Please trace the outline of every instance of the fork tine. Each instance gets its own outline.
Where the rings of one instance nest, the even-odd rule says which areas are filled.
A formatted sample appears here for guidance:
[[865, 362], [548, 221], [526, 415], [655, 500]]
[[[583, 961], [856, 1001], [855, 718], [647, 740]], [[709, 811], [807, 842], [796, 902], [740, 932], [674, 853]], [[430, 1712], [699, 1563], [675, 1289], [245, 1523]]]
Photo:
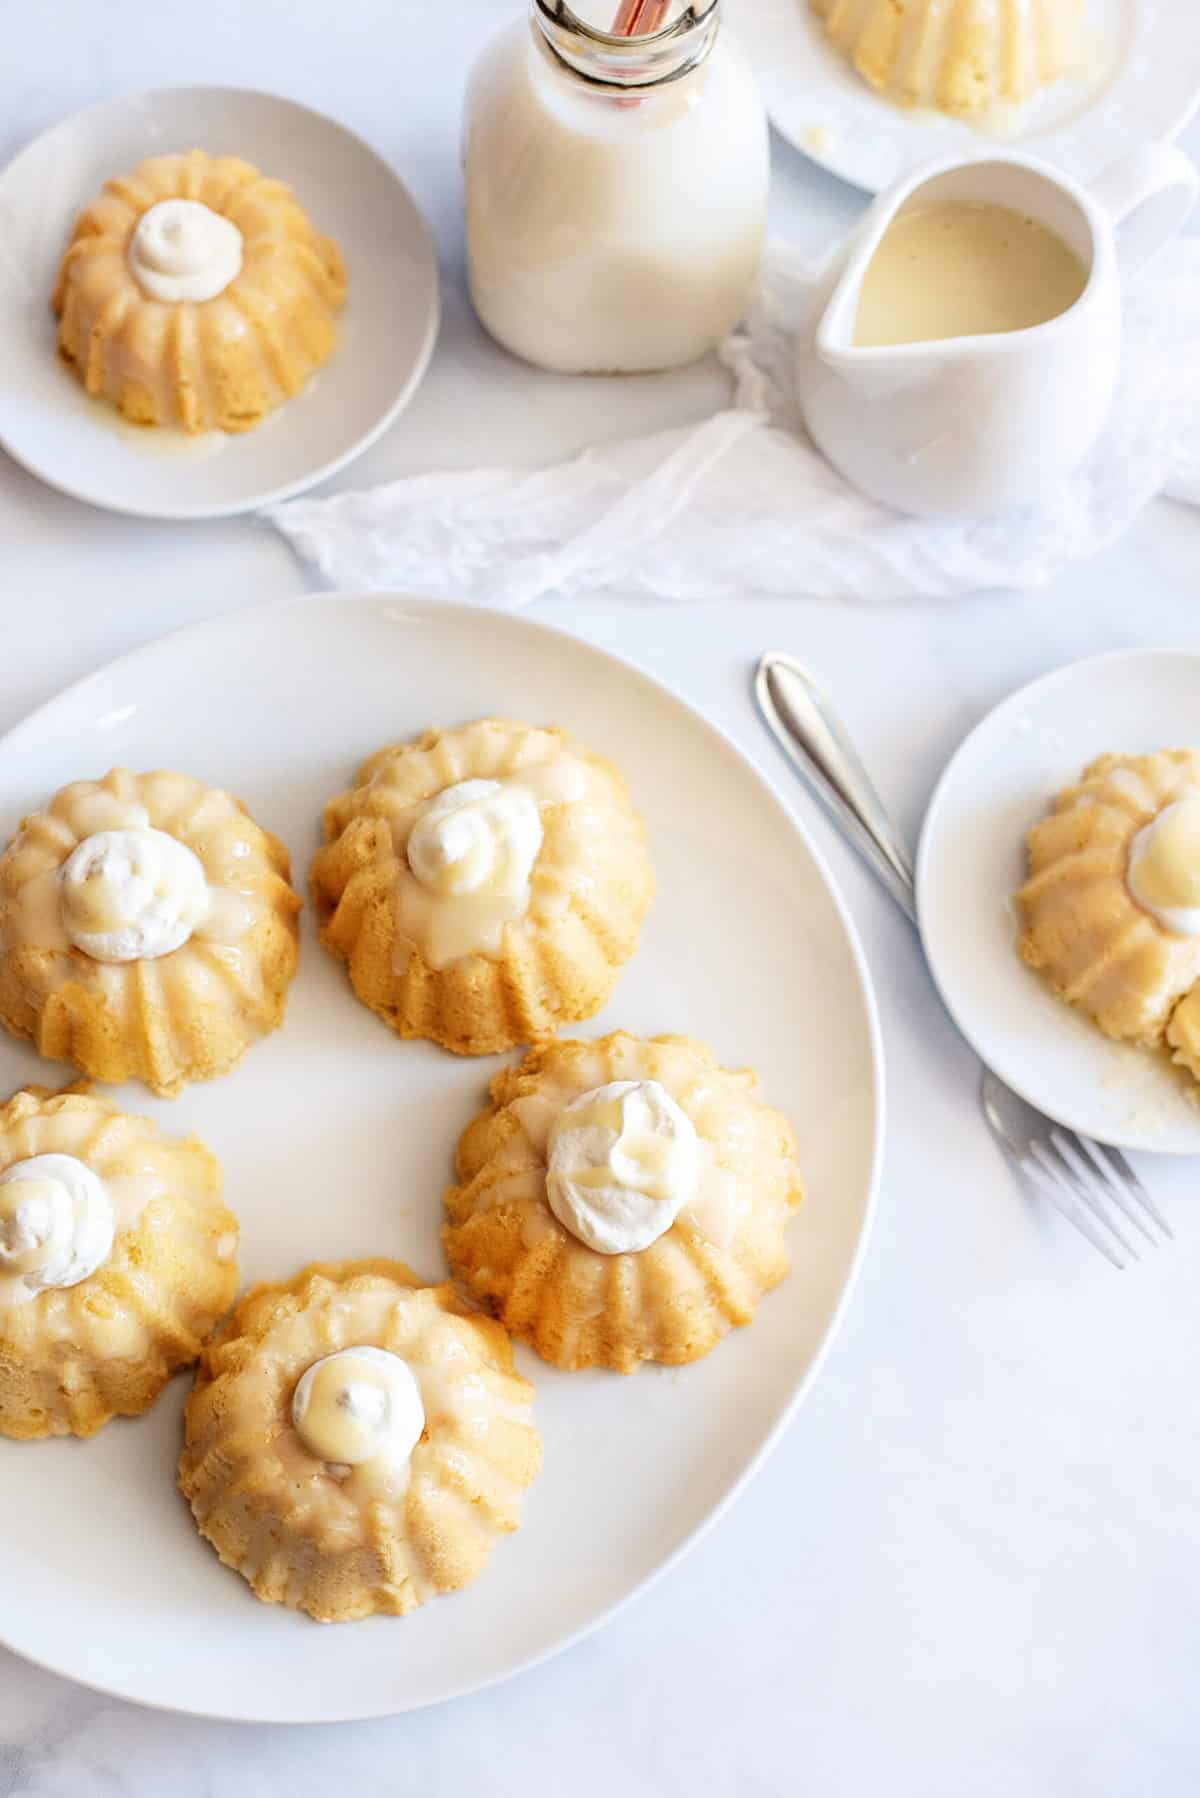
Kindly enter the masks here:
[[[1147, 1227], [1145, 1218], [1157, 1224], [1165, 1240], [1174, 1234], [1121, 1152], [1060, 1126], [1007, 1086], [984, 1066], [978, 1096], [991, 1135], [1016, 1173], [1052, 1204], [1112, 1265], [1122, 1271], [1127, 1263], [1114, 1251], [1114, 1242], [1131, 1260], [1139, 1260], [1137, 1235], [1157, 1248], [1161, 1241]], [[1116, 1220], [1138, 1233], [1130, 1241]]]
[[1110, 1164], [1125, 1183], [1127, 1190], [1138, 1202], [1169, 1239], [1174, 1239], [1174, 1231], [1166, 1218], [1151, 1198], [1125, 1156], [1120, 1150], [1080, 1137], [1081, 1145], [1098, 1164], [1103, 1159]]
[[1073, 1158], [1081, 1175], [1089, 1175], [1100, 1182], [1103, 1191], [1122, 1214], [1152, 1246], [1157, 1246], [1157, 1240], [1142, 1217], [1130, 1202], [1110, 1169], [1095, 1155], [1087, 1156], [1087, 1143], [1074, 1132], [1057, 1127], [1050, 1133], [1055, 1145], [1064, 1156]]
[[1112, 1234], [1125, 1252], [1135, 1260], [1140, 1260], [1136, 1246], [1125, 1237], [1087, 1183], [1086, 1178], [1075, 1169], [1058, 1144], [1053, 1144], [1053, 1136], [1051, 1141], [1056, 1152], [1055, 1156], [1051, 1155], [1050, 1148], [1043, 1142], [1035, 1141], [1030, 1144], [1030, 1154], [1050, 1180], [1057, 1178], [1066, 1182], [1100, 1225]]
[[1059, 1175], [1049, 1173], [1036, 1161], [1017, 1160], [1014, 1164], [1018, 1170], [1089, 1242], [1118, 1271], [1125, 1271], [1125, 1263], [1119, 1259], [1110, 1244], [1096, 1228], [1088, 1214], [1069, 1198]]
[[1099, 1223], [1115, 1237], [1125, 1251], [1136, 1261], [1140, 1261], [1140, 1253], [1137, 1246], [1118, 1225], [1105, 1202], [1105, 1188], [1097, 1189], [1099, 1182], [1088, 1163], [1076, 1157], [1067, 1133], [1054, 1125], [1049, 1132], [1049, 1146], [1058, 1158], [1066, 1178]]

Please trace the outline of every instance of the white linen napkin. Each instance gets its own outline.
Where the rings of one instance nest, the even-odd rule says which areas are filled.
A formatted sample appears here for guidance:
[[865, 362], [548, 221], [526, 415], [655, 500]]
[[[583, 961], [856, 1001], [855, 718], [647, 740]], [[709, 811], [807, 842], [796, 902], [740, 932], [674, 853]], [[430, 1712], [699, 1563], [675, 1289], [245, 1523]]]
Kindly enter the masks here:
[[516, 607], [552, 593], [577, 595], [608, 591], [674, 600], [804, 596], [867, 599], [957, 595], [992, 587], [1029, 587], [1048, 581], [1064, 563], [1092, 554], [1121, 535], [1144, 504], [1159, 491], [1200, 506], [1200, 237], [1171, 244], [1126, 292], [1124, 356], [1119, 391], [1103, 437], [1086, 465], [1034, 506], [979, 521], [925, 521], [904, 517], [863, 496], [825, 462], [801, 426], [792, 377], [792, 341], [820, 267], [783, 244], [771, 245], [758, 298], [746, 323], [719, 352], [733, 377], [733, 404], [700, 424], [590, 449], [569, 462], [537, 471], [507, 467], [411, 476], [369, 491], [278, 504], [265, 514], [333, 586], [352, 589], [395, 588], [433, 598]]

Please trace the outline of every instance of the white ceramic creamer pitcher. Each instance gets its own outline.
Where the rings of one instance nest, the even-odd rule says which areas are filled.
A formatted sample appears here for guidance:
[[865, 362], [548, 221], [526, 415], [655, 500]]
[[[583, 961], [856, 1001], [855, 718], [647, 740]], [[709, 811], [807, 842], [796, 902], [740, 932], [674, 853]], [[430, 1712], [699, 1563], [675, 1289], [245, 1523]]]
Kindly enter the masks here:
[[[1086, 190], [1034, 158], [1016, 154], [930, 162], [877, 199], [834, 262], [799, 340], [797, 375], [800, 402], [810, 434], [830, 461], [858, 488], [900, 511], [929, 516], [980, 516], [1035, 500], [1084, 460], [1102, 429], [1116, 385], [1120, 362], [1121, 282], [1177, 232], [1197, 195], [1198, 172], [1181, 150], [1151, 143], [1115, 164]], [[855, 345], [855, 321], [862, 279], [886, 230], [906, 209], [956, 203], [999, 206], [1033, 219], [1060, 237], [1082, 262], [1087, 281], [1076, 303], [1044, 323], [1022, 330], [871, 347]]]

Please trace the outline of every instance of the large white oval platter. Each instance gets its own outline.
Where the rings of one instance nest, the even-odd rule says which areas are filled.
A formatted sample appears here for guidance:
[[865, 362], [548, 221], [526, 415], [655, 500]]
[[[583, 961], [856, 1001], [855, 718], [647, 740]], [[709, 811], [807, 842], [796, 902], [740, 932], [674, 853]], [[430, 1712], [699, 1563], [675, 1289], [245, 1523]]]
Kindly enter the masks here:
[[[140, 516], [191, 520], [236, 514], [294, 494], [331, 475], [370, 445], [405, 407], [426, 372], [441, 312], [436, 257], [428, 226], [399, 176], [364, 142], [332, 119], [283, 97], [236, 88], [195, 87], [128, 95], [88, 108], [41, 135], [0, 172], [0, 304], [0, 446], [47, 484], [99, 507]], [[113, 409], [90, 398], [57, 356], [50, 296], [74, 219], [109, 178], [127, 172], [148, 156], [193, 148], [242, 157], [292, 187], [318, 229], [337, 238], [345, 258], [350, 286], [334, 354], [303, 391], [245, 434], [186, 433], [128, 425]]]
[[[508, 616], [385, 597], [320, 596], [242, 611], [157, 642], [70, 689], [0, 742], [0, 826], [6, 840], [21, 816], [69, 778], [99, 774], [113, 764], [181, 767], [232, 789], [287, 842], [303, 887], [324, 800], [349, 782], [358, 760], [385, 741], [491, 713], [562, 724], [622, 765], [648, 826], [661, 888], [642, 941], [607, 1010], [578, 1033], [687, 1031], [711, 1042], [728, 1064], [757, 1066], [768, 1098], [794, 1119], [810, 1196], [791, 1228], [794, 1270], [746, 1328], [689, 1369], [562, 1375], [519, 1349], [520, 1367], [535, 1381], [546, 1462], [517, 1535], [503, 1541], [477, 1583], [406, 1618], [327, 1627], [257, 1601], [199, 1538], [172, 1481], [187, 1381], [178, 1379], [148, 1419], [112, 1424], [91, 1442], [0, 1443], [0, 1534], [7, 1543], [0, 1641], [52, 1669], [133, 1700], [226, 1718], [283, 1721], [358, 1719], [428, 1704], [514, 1673], [592, 1628], [689, 1547], [759, 1465], [812, 1380], [849, 1293], [871, 1214], [882, 1125], [881, 1067], [874, 1000], [853, 929], [812, 844], [762, 779], [719, 732], [646, 675], [566, 635]], [[438, 1228], [456, 1137], [480, 1105], [499, 1060], [466, 1060], [396, 1038], [353, 999], [341, 970], [319, 949], [306, 911], [302, 959], [285, 1026], [229, 1076], [167, 1103], [126, 1087], [119, 1098], [177, 1131], [195, 1129], [224, 1161], [227, 1198], [243, 1220], [243, 1278], [286, 1277], [310, 1259], [396, 1254], [429, 1278], [445, 1277]], [[0, 1087], [69, 1078], [22, 1044], [0, 1042]]]

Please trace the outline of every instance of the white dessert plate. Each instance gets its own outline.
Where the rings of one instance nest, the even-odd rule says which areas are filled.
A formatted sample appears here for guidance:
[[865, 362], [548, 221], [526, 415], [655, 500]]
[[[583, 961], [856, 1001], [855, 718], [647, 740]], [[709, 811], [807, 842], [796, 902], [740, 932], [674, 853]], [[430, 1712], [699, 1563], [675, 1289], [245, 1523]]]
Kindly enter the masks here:
[[931, 109], [904, 109], [880, 97], [830, 43], [808, 0], [725, 0], [728, 19], [753, 61], [773, 124], [782, 136], [814, 161], [860, 188], [878, 193], [932, 155], [987, 156], [999, 143], [1038, 155], [1083, 183], [1128, 151], [1149, 140], [1177, 136], [1200, 101], [1200, 7], [1192, 0], [1088, 0], [1086, 69], [1079, 77], [1055, 83], [1008, 119], [1002, 139]]
[[[395, 1713], [468, 1691], [524, 1668], [593, 1628], [690, 1547], [757, 1469], [812, 1382], [851, 1289], [871, 1214], [882, 1128], [882, 1077], [874, 999], [853, 928], [811, 841], [763, 780], [720, 733], [649, 677], [566, 635], [508, 616], [384, 597], [322, 596], [238, 612], [155, 643], [72, 688], [0, 741], [0, 841], [63, 781], [110, 767], [176, 765], [234, 789], [288, 844], [303, 888], [325, 799], [347, 784], [364, 753], [428, 725], [495, 713], [561, 723], [621, 764], [648, 824], [660, 891], [641, 944], [606, 1011], [577, 1033], [687, 1031], [711, 1042], [729, 1065], [753, 1064], [798, 1131], [808, 1199], [791, 1227], [793, 1270], [755, 1319], [691, 1368], [563, 1375], [519, 1348], [519, 1366], [534, 1380], [546, 1461], [517, 1534], [500, 1542], [488, 1568], [473, 1585], [408, 1617], [326, 1627], [256, 1600], [198, 1536], [173, 1480], [187, 1380], [177, 1380], [147, 1419], [112, 1423], [90, 1442], [0, 1443], [0, 1536], [19, 1548], [5, 1558], [0, 1640], [29, 1658], [93, 1686], [141, 1702], [236, 1720], [327, 1721]], [[396, 1038], [353, 998], [342, 970], [320, 950], [306, 909], [302, 958], [284, 1028], [252, 1051], [234, 1074], [165, 1103], [129, 1087], [119, 1097], [174, 1131], [196, 1130], [224, 1161], [227, 1198], [243, 1222], [243, 1278], [287, 1277], [311, 1259], [395, 1254], [432, 1279], [446, 1274], [438, 1227], [457, 1136], [481, 1105], [500, 1059], [467, 1060]], [[7, 1038], [0, 1046], [0, 1090], [71, 1077]]]
[[924, 949], [941, 996], [960, 1029], [986, 1063], [1018, 1093], [1060, 1123], [1101, 1141], [1131, 1149], [1200, 1155], [1200, 1109], [1188, 1095], [1189, 1081], [1163, 1057], [1111, 1041], [1054, 993], [1018, 956], [1012, 896], [1024, 877], [1026, 834], [1063, 787], [1076, 781], [1086, 764], [1107, 751], [1139, 753], [1194, 744], [1200, 733], [1200, 653], [1147, 649], [1103, 656], [1065, 666], [1024, 687], [989, 713], [956, 751], [938, 783], [924, 821], [917, 863], [917, 898]]
[[[154, 518], [199, 519], [236, 514], [300, 492], [338, 470], [372, 443], [408, 402], [425, 372], [436, 338], [440, 304], [436, 258], [429, 230], [403, 182], [375, 152], [341, 125], [297, 103], [271, 95], [233, 88], [193, 87], [126, 96], [85, 110], [41, 135], [0, 172], [0, 320], [0, 447], [49, 485], [107, 510]], [[50, 305], [57, 269], [76, 216], [107, 180], [152, 155], [193, 148], [241, 156], [291, 185], [318, 228], [337, 238], [347, 263], [349, 291], [334, 355], [302, 392], [246, 434], [206, 433], [199, 436], [128, 424], [110, 407], [90, 398], [56, 354], [56, 325]]]

